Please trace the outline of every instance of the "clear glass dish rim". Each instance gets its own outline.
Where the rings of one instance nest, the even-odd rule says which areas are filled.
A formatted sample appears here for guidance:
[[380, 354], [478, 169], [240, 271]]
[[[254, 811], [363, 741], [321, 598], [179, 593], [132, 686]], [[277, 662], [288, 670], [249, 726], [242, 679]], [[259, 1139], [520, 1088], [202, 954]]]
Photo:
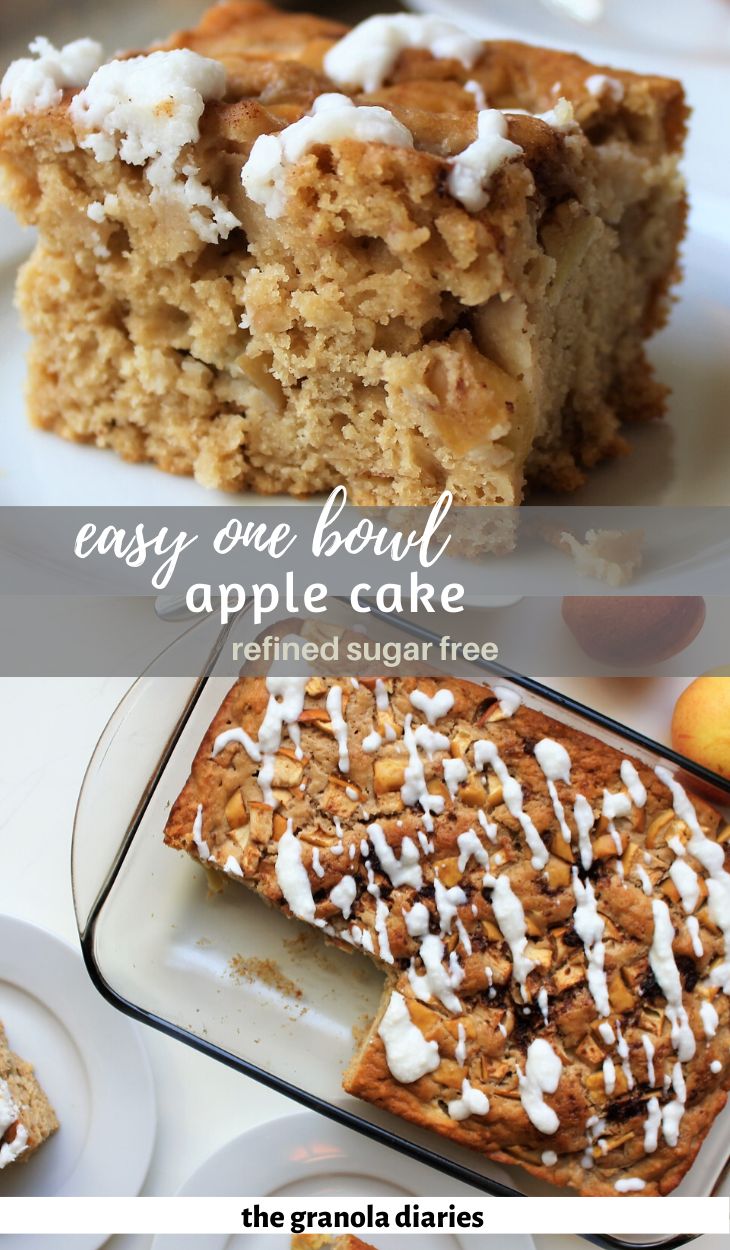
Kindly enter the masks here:
[[[96, 959], [94, 948], [94, 927], [131, 845], [145, 808], [212, 671], [229, 634], [251, 608], [244, 608], [218, 635], [201, 676], [194, 679], [189, 698], [151, 774], [85, 922], [79, 914], [74, 864], [78, 825], [83, 795], [105, 745], [107, 733], [115, 725], [121, 709], [143, 682], [155, 679], [149, 675], [159, 656], [132, 683], [106, 722], [85, 770], [74, 816], [71, 856], [71, 874], [75, 916], [86, 969], [97, 991], [114, 1007], [134, 1019], [180, 1041], [298, 1103], [454, 1179], [494, 1197], [524, 1196], [520, 1191], [479, 1174], [423, 1146], [305, 1090], [159, 1016], [126, 999], [110, 985]], [[598, 729], [663, 760], [730, 799], [730, 782], [668, 747], [561, 692], [495, 662], [479, 659], [467, 663], [493, 680], [506, 681], [562, 711], [587, 721]], [[700, 1234], [679, 1234], [650, 1241], [586, 1233], [582, 1239], [605, 1250], [676, 1250], [695, 1240]], [[372, 608], [372, 616], [422, 641], [438, 642], [438, 636], [426, 628]], [[161, 654], [175, 647], [181, 636], [177, 636]], [[719, 1175], [724, 1176], [730, 1163], [730, 1157]]]

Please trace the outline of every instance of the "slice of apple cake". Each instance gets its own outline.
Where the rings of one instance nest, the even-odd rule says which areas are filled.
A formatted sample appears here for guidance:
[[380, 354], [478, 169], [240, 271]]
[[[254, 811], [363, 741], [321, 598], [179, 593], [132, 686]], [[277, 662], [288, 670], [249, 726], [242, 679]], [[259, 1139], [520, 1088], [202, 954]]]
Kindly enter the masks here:
[[157, 49], [104, 62], [100, 47], [85, 39], [58, 50], [42, 39], [4, 75], [0, 113], [0, 157], [4, 200], [39, 231], [38, 247], [20, 275], [19, 302], [32, 338], [29, 392], [31, 420], [40, 427], [196, 478], [207, 487], [305, 494], [345, 483], [355, 504], [428, 504], [445, 488], [462, 504], [519, 503], [529, 482], [570, 491], [596, 462], [621, 450], [620, 422], [659, 414], [665, 397], [645, 357], [644, 339], [665, 321], [685, 218], [685, 192], [678, 168], [687, 114], [681, 85], [663, 78], [600, 69], [573, 55], [507, 42], [480, 42], [440, 20], [404, 14], [371, 18], [351, 31], [334, 21], [277, 11], [258, 0], [227, 0]]

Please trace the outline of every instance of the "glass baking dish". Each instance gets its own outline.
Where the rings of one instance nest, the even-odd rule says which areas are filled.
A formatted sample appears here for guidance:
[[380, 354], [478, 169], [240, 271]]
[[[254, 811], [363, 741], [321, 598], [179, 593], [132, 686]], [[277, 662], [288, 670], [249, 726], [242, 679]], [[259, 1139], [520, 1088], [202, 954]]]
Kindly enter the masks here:
[[[84, 957], [95, 987], [118, 1009], [181, 1040], [303, 1104], [489, 1195], [556, 1194], [556, 1189], [448, 1142], [344, 1093], [340, 1076], [350, 1060], [358, 1032], [376, 1012], [383, 977], [369, 962], [322, 943], [319, 934], [265, 906], [251, 893], [230, 882], [211, 894], [201, 868], [183, 853], [173, 854], [161, 837], [170, 807], [186, 781], [193, 755], [232, 681], [227, 640], [235, 628], [236, 641], [253, 641], [263, 633], [245, 609], [225, 631], [211, 620], [194, 626], [167, 650], [184, 647], [191, 631], [205, 631], [206, 669], [194, 678], [144, 675], [135, 682], [107, 724], [88, 766], [77, 806], [72, 855], [74, 901]], [[712, 788], [730, 806], [730, 783], [618, 723], [533, 680], [486, 661], [449, 663], [448, 674], [479, 682], [498, 680], [519, 690], [525, 702], [653, 765], [662, 762]], [[694, 1196], [730, 1193], [730, 1105], [715, 1122], [692, 1169], [675, 1193]], [[426, 629], [373, 612], [367, 635], [383, 640], [407, 637], [436, 640]], [[688, 1233], [660, 1239], [615, 1237], [597, 1233], [586, 1238], [603, 1247], [678, 1247], [693, 1239]], [[325, 627], [307, 621], [305, 629], [351, 631], [357, 620], [346, 603], [331, 603]], [[283, 615], [264, 632], [288, 633], [303, 627]]]

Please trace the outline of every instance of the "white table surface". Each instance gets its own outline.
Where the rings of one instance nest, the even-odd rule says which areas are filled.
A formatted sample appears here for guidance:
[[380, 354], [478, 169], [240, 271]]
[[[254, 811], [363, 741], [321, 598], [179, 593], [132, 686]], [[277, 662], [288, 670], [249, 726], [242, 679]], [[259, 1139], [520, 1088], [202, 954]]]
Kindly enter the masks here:
[[[0, 911], [41, 925], [75, 942], [77, 936], [72, 901], [69, 862], [74, 807], [87, 761], [104, 725], [131, 682], [118, 678], [6, 678], [0, 680], [0, 758], [3, 762], [0, 792]], [[250, 1126], [293, 1111], [290, 1101], [151, 1029], [143, 1031], [156, 1079], [159, 1113], [158, 1137], [144, 1193], [173, 1195], [189, 1175], [209, 1154]], [[672, 705], [684, 682], [668, 678], [643, 681], [616, 679], [561, 682], [571, 693], [660, 737], [665, 737]], [[583, 1244], [572, 1238], [539, 1237], [538, 1250], [575, 1250]], [[110, 1250], [147, 1250], [147, 1238], [117, 1238], [109, 1243]], [[707, 1238], [702, 1245], [719, 1250], [720, 1239]]]

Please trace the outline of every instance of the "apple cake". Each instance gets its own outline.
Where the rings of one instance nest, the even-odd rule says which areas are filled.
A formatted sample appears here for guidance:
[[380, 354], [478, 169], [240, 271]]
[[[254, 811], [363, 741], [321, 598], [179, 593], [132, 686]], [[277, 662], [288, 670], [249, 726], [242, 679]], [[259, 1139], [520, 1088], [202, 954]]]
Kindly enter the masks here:
[[596, 67], [574, 55], [508, 42], [480, 42], [441, 20], [406, 14], [373, 17], [352, 30], [330, 19], [277, 11], [259, 0], [227, 0], [212, 7], [197, 26], [148, 51], [105, 62], [100, 46], [83, 39], [58, 49], [42, 38], [4, 75], [0, 111], [1, 194], [23, 222], [38, 227], [38, 245], [19, 276], [18, 301], [32, 338], [28, 401], [33, 424], [222, 489], [303, 495], [346, 484], [354, 504], [429, 505], [445, 488], [462, 504], [517, 504], [530, 483], [572, 491], [599, 460], [624, 450], [621, 422], [660, 414], [666, 391], [653, 377], [643, 343], [666, 319], [687, 208], [679, 167], [688, 111], [679, 82]]
[[540, 1179], [592, 1195], [669, 1193], [685, 1175], [726, 1098], [730, 1077], [730, 873], [724, 867], [730, 832], [718, 813], [659, 764], [655, 770], [583, 732], [523, 704], [514, 690], [439, 678], [368, 680], [269, 676], [239, 679], [228, 694], [195, 756], [190, 777], [171, 812], [164, 839], [347, 949], [365, 952], [387, 974], [381, 1008], [343, 1080], [346, 1091], [503, 1163], [518, 1164]]
[[0, 1021], [0, 1170], [17, 1161], [24, 1162], [59, 1128], [58, 1120], [44, 1092], [35, 1077], [33, 1067], [10, 1050], [3, 1026]]
[[300, 1234], [292, 1237], [291, 1250], [377, 1250], [372, 1245], [351, 1234], [336, 1236], [325, 1234]]

